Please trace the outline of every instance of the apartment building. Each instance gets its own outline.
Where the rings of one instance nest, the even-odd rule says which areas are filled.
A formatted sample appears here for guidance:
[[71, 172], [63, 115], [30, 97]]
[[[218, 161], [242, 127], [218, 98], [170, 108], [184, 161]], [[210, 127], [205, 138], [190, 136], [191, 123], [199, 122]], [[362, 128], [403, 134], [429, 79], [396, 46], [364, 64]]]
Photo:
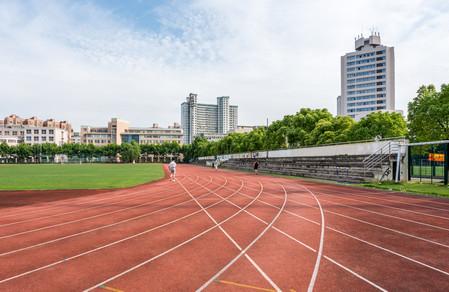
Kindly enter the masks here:
[[349, 116], [358, 120], [370, 113], [376, 111], [395, 111], [395, 64], [394, 47], [385, 46], [381, 42], [380, 33], [374, 33], [367, 38], [360, 36], [355, 39], [355, 51], [348, 53], [341, 57], [341, 93], [337, 100], [337, 111], [338, 115]]
[[209, 140], [216, 140], [223, 137], [237, 128], [238, 120], [238, 106], [230, 105], [229, 101], [230, 97], [226, 96], [217, 97], [217, 104], [206, 104], [198, 103], [198, 94], [190, 93], [185, 102], [181, 103], [181, 122], [184, 135], [184, 144], [190, 144], [198, 136], [202, 136]]
[[9, 145], [16, 145], [20, 143], [32, 144], [53, 143], [59, 145], [71, 142], [72, 127], [67, 121], [59, 121], [52, 119], [43, 120], [33, 117], [25, 119], [13, 114], [3, 119], [0, 123], [0, 142], [5, 142]]

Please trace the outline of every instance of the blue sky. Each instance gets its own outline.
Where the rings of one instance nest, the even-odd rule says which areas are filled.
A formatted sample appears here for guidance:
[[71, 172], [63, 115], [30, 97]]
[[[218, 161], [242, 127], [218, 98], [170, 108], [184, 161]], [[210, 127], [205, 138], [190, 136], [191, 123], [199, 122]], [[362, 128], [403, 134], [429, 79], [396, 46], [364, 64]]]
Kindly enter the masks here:
[[381, 33], [382, 43], [395, 47], [396, 59], [396, 108], [406, 110], [407, 104], [421, 84], [449, 82], [449, 2], [445, 0], [343, 0], [339, 1], [321, 0], [192, 0], [188, 1], [50, 0], [0, 0], [0, 79], [0, 117], [15, 113], [24, 117], [35, 115], [44, 118], [68, 119], [77, 127], [83, 124], [105, 125], [112, 116], [130, 121], [133, 126], [147, 126], [156, 123], [167, 125], [180, 120], [180, 104], [190, 92], [198, 93], [201, 102], [214, 102], [216, 96], [230, 95], [232, 104], [239, 104], [240, 124], [263, 124], [266, 118], [274, 120], [295, 112], [302, 107], [327, 108], [335, 114], [337, 97], [340, 92], [340, 56], [353, 50], [355, 36], [361, 33], [368, 34], [373, 27]]

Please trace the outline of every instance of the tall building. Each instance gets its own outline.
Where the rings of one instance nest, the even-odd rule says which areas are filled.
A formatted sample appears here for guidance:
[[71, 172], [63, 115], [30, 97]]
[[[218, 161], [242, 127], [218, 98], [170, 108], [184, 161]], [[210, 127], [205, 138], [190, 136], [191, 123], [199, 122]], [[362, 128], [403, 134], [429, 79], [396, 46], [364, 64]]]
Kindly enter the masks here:
[[198, 103], [198, 98], [197, 94], [190, 93], [185, 102], [181, 103], [181, 122], [184, 135], [184, 144], [190, 144], [198, 136], [203, 136], [209, 140], [215, 140], [220, 138], [237, 128], [238, 120], [238, 106], [232, 105], [229, 104], [229, 96], [225, 96], [217, 97], [217, 104], [204, 104]]
[[337, 109], [338, 115], [346, 115], [358, 120], [370, 113], [376, 111], [395, 111], [395, 74], [394, 47], [389, 47], [381, 44], [380, 33], [374, 33], [366, 39], [362, 36], [355, 39], [355, 51], [348, 53], [341, 57], [341, 94], [337, 99]]
[[70, 142], [71, 140], [72, 129], [70, 124], [66, 121], [57, 121], [53, 119], [42, 120], [35, 117], [33, 117], [26, 119], [21, 118], [16, 115], [11, 115], [4, 118], [0, 123], [0, 143], [5, 142], [10, 145], [16, 145], [20, 143], [32, 144], [53, 143], [59, 145]]

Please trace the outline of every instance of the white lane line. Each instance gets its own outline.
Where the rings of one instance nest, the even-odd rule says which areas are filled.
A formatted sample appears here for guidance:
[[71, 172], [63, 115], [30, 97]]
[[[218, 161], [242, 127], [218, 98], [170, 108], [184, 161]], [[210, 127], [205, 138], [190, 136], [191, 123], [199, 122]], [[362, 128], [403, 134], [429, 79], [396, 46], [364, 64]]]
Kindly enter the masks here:
[[[326, 228], [333, 231], [341, 234], [366, 244], [384, 251], [395, 255], [399, 257], [410, 261], [417, 264], [433, 270], [443, 274], [449, 276], [448, 272], [442, 270], [419, 261], [399, 253], [367, 241], [354, 236], [348, 234], [342, 231], [336, 229], [329, 226], [326, 226]], [[297, 214], [289, 211], [285, 211], [285, 212], [294, 216], [315, 224], [319, 226], [321, 224], [320, 223]], [[270, 204], [261, 200], [259, 200], [259, 201], [268, 205], [270, 205], [275, 208], [278, 209], [279, 207]]]
[[[409, 237], [424, 241], [433, 244], [441, 246], [449, 249], [449, 245], [448, 245], [431, 240], [418, 236], [414, 235], [394, 229], [363, 220], [339, 213], [328, 210], [323, 211], [326, 213], [332, 214], [349, 219], [355, 221], [365, 224], [373, 226], [396, 233]], [[293, 200], [290, 201], [293, 202], [299, 205], [303, 205], [308, 207], [315, 208], [314, 206], [304, 203]]]
[[[385, 195], [378, 192], [377, 196], [366, 195], [369, 194], [374, 194], [372, 193], [365, 193], [355, 192], [351, 191], [351, 195], [377, 200], [385, 201], [390, 202], [402, 204], [411, 206], [423, 208], [436, 210], [441, 211], [449, 212], [449, 209], [444, 209], [431, 206], [429, 206], [417, 203], [408, 202], [391, 199], [386, 198], [381, 195]], [[330, 191], [326, 191], [329, 192], [343, 194], [347, 194], [347, 193], [340, 191], [332, 190]], [[419, 200], [420, 201], [430, 203], [434, 201]], [[405, 197], [401, 197], [395, 196], [397, 198], [403, 198]]]
[[[350, 208], [357, 209], [362, 211], [371, 213], [399, 220], [413, 223], [425, 226], [432, 228], [448, 231], [449, 231], [449, 229], [438, 226], [409, 219], [407, 219], [400, 217], [383, 213], [370, 210], [362, 208], [355, 207], [350, 205], [348, 205], [341, 203], [337, 203]], [[321, 198], [322, 201], [334, 202], [325, 199]], [[269, 192], [265, 192], [268, 194], [272, 195], [274, 195]]]
[[[260, 267], [249, 255], [245, 253], [245, 256], [253, 266], [267, 281], [276, 291], [280, 291], [280, 289], [274, 282]], [[241, 246], [226, 232], [222, 226], [219, 226], [220, 229], [237, 248], [240, 252], [243, 250]], [[205, 211], [206, 213], [212, 221], [217, 225], [217, 221], [208, 213], [210, 212]], [[222, 199], [224, 199], [223, 197], [218, 194], [214, 191], [211, 192], [215, 194], [215, 195]], [[233, 203], [232, 204], [241, 210], [242, 208], [237, 205]], [[263, 191], [263, 185], [259, 183], [262, 191]], [[211, 191], [206, 187], [202, 187], [204, 188], [209, 191]], [[201, 204], [197, 203], [201, 208], [202, 208]], [[225, 199], [228, 203], [231, 202], [229, 201]], [[188, 192], [187, 188], [186, 190], [185, 188], [186, 192]]]
[[362, 200], [335, 195], [323, 192], [324, 191], [317, 191], [317, 194], [320, 194], [328, 196], [337, 197], [341, 199], [348, 200], [365, 203], [367, 204], [380, 206], [391, 209], [398, 210], [404, 212], [408, 212], [420, 215], [426, 216], [433, 217], [445, 220], [449, 220], [449, 217], [442, 216], [425, 213], [417, 211], [410, 210], [396, 207], [386, 205], [378, 203]]
[[[128, 269], [97, 284], [91, 287], [84, 290], [84, 292], [92, 291], [100, 286], [110, 282], [125, 275], [167, 254], [187, 244], [209, 232], [215, 229], [217, 225], [211, 227], [181, 243], [155, 256]], [[233, 218], [243, 211], [241, 209], [234, 214], [218, 223], [220, 226]], [[260, 189], [260, 193], [247, 204], [243, 209], [244, 210], [257, 200], [262, 192]], [[223, 200], [206, 207], [206, 209], [211, 207], [224, 201]], [[236, 191], [229, 196], [225, 198], [229, 198], [234, 195], [240, 191]], [[199, 213], [203, 211], [199, 210], [194, 213]]]
[[[221, 275], [231, 266], [255, 244], [273, 225], [277, 220], [284, 209], [287, 201], [287, 192], [285, 188], [281, 185], [284, 191], [284, 200], [283, 204], [276, 215], [273, 219], [255, 239], [249, 244], [233, 259], [219, 271], [207, 281], [199, 288], [195, 291], [202, 291], [206, 288], [216, 279]], [[277, 291], [281, 291], [278, 286], [276, 289]]]
[[313, 192], [312, 192], [306, 187], [300, 184], [299, 185], [299, 186], [306, 190], [313, 197], [317, 203], [318, 204], [321, 216], [321, 223], [320, 240], [319, 247], [315, 264], [312, 276], [309, 284], [308, 291], [308, 292], [312, 292], [317, 278], [321, 259], [323, 254], [324, 241], [325, 227], [324, 213], [321, 205], [319, 200], [317, 198]]
[[[351, 274], [356, 277], [372, 286], [381, 291], [386, 292], [387, 290], [382, 287], [378, 285], [354, 271], [339, 263], [333, 259], [323, 254], [323, 258], [338, 266], [340, 268]], [[308, 245], [304, 243], [287, 233], [283, 231], [276, 227], [272, 228], [285, 236], [290, 239], [303, 246], [313, 252], [316, 253], [317, 251]]]
[[[183, 216], [179, 218], [151, 228], [142, 232], [127, 237], [96, 248], [55, 262], [19, 274], [0, 280], [0, 284], [40, 271], [45, 269], [59, 265], [83, 256], [118, 244], [137, 237], [144, 235], [153, 231], [164, 227], [193, 216], [203, 211], [199, 210]], [[222, 202], [222, 200], [206, 207], [209, 208], [213, 206]], [[233, 196], [237, 191], [232, 194], [227, 197]], [[209, 231], [216, 227], [216, 226], [210, 228]], [[97, 285], [100, 286], [101, 284]]]
[[[354, 206], [328, 200], [329, 199], [322, 199], [324, 198], [320, 199], [323, 201], [340, 204], [340, 205], [354, 209], [360, 210], [362, 211], [371, 213], [386, 217], [387, 217], [399, 220], [413, 223], [436, 229], [447, 231], [449, 231], [449, 229], [431, 224], [418, 221], [397, 216], [371, 210], [363, 208], [356, 207]], [[323, 197], [323, 194], [319, 195]]]
[[[163, 198], [158, 200], [144, 203], [121, 209], [107, 212], [98, 214], [92, 216], [86, 217], [79, 219], [68, 221], [51, 225], [44, 226], [39, 228], [32, 229], [2, 236], [0, 236], [0, 240], [9, 238], [22, 235], [36, 232], [62, 226], [89, 220], [100, 217], [113, 214], [122, 212], [128, 210], [133, 209], [152, 204], [159, 201], [160, 200], [166, 200], [170, 198]], [[173, 196], [175, 197], [179, 197], [183, 195], [184, 194], [180, 194], [178, 195]], [[141, 198], [137, 199], [140, 200]]]
[[[57, 209], [63, 207], [67, 207], [67, 204], [78, 203], [73, 207], [81, 207], [93, 203], [108, 200], [115, 200], [116, 198], [127, 197], [134, 195], [138, 195], [147, 192], [147, 190], [141, 190], [129, 192], [126, 190], [117, 190], [113, 191], [109, 191], [102, 193], [94, 195], [88, 197], [69, 199], [61, 201], [57, 204], [56, 203], [52, 204], [48, 202], [43, 202], [44, 206], [29, 206], [17, 207], [10, 211], [17, 211], [13, 214], [9, 214], [5, 216], [0, 217], [0, 220], [2, 220], [9, 217], [26, 214], [27, 215], [32, 215], [36, 213], [47, 211], [47, 212], [52, 209]], [[33, 212], [28, 211], [29, 208], [34, 209]], [[33, 220], [36, 218], [26, 219], [27, 220]], [[79, 209], [81, 210], [85, 210], [89, 208]], [[111, 194], [115, 194], [112, 197]], [[99, 199], [98, 196], [102, 196]], [[51, 206], [48, 205], [51, 204]]]
[[[330, 261], [353, 275], [369, 284], [378, 289], [382, 291], [388, 291], [383, 288], [364, 277], [352, 270], [340, 264], [336, 261], [330, 258], [323, 254], [323, 258], [324, 258]], [[285, 232], [274, 226], [271, 227], [277, 231], [291, 239], [310, 250], [316, 253], [316, 250], [304, 243], [298, 240]], [[267, 225], [269, 224], [262, 219], [251, 213], [245, 210], [245, 212], [257, 220]], [[257, 200], [264, 204], [274, 208], [279, 209], [279, 207], [266, 202], [260, 199]], [[321, 225], [314, 221], [308, 219], [304, 217], [300, 216], [300, 218], [306, 221], [308, 221], [314, 224]], [[284, 212], [290, 214], [294, 216], [299, 216], [294, 213], [290, 212], [291, 211], [284, 210]], [[244, 196], [248, 197], [246, 194], [240, 193]], [[270, 195], [275, 196], [271, 192]]]
[[[374, 191], [366, 192], [360, 192], [360, 189], [356, 188], [354, 188], [350, 190], [357, 190], [359, 194], [372, 195], [378, 196], [379, 195], [389, 195], [394, 201], [394, 198], [400, 198], [409, 200], [413, 200], [415, 202], [419, 202], [432, 203], [447, 206], [449, 206], [449, 201], [447, 201], [447, 199], [442, 198], [438, 198], [427, 196], [427, 199], [424, 195], [416, 194], [405, 194], [401, 192], [394, 191], [390, 191], [386, 189], [381, 190], [383, 191], [372, 192]], [[449, 209], [444, 209], [436, 208], [445, 211], [449, 211]], [[437, 200], [446, 200], [446, 202], [442, 202]], [[431, 208], [435, 208], [437, 207], [433, 207]]]
[[362, 280], [376, 288], [381, 291], [385, 292], [389, 291], [369, 280], [357, 273], [353, 271], [329, 257], [325, 255], [324, 254], [324, 258], [334, 264], [346, 271], [358, 278]]
[[[237, 249], [241, 250], [241, 248], [229, 234], [224, 230], [222, 226], [219, 226], [218, 225], [218, 223], [211, 215], [198, 201], [182, 183], [178, 182], [178, 183], [184, 190], [192, 199], [209, 218], [215, 225], [217, 225], [218, 227], [224, 234], [237, 248]], [[211, 192], [209, 193], [213, 193], [215, 192], [211, 190], [207, 190]], [[228, 181], [227, 178], [225, 178], [226, 182]], [[240, 182], [243, 184], [243, 181]]]
[[[104, 205], [95, 206], [91, 207], [78, 209], [71, 211], [44, 216], [35, 218], [32, 218], [5, 224], [0, 224], [0, 227], [5, 227], [18, 224], [27, 222], [32, 221], [34, 222], [38, 220], [47, 219], [53, 217], [71, 214], [75, 213], [94, 209], [99, 208], [112, 206], [117, 205], [125, 201], [129, 200], [129, 198], [126, 198], [119, 200], [112, 203], [108, 203]], [[130, 193], [130, 195], [125, 197], [134, 196], [140, 196], [132, 198], [132, 201], [138, 201], [145, 198], [149, 194], [145, 193]], [[155, 194], [151, 194], [152, 196], [156, 196], [164, 194], [165, 191], [161, 191]]]
[[[174, 205], [169, 206], [161, 209], [156, 210], [134, 217], [123, 220], [110, 224], [87, 230], [77, 233], [65, 236], [36, 244], [2, 253], [0, 253], [0, 257], [19, 252], [57, 242], [67, 239], [86, 234], [96, 231], [104, 229], [118, 225], [132, 221], [147, 217], [156, 213], [171, 209], [175, 207], [183, 205], [188, 203], [192, 201], [192, 199], [188, 199], [190, 200], [183, 201]], [[181, 194], [179, 195], [175, 195], [171, 197], [151, 202], [154, 203], [163, 200], [169, 199], [175, 197], [183, 195]], [[209, 195], [209, 193], [204, 194], [197, 197], [201, 198]], [[217, 190], [221, 188], [219, 187]], [[208, 185], [209, 183], [205, 184]]]

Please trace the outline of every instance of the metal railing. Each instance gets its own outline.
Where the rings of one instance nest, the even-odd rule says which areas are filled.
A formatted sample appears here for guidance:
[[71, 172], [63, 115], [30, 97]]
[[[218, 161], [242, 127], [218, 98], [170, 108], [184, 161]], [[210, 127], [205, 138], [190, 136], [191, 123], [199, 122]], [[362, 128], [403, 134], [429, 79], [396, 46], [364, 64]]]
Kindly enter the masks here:
[[400, 150], [400, 143], [397, 141], [389, 141], [385, 143], [384, 144], [384, 145], [371, 154], [363, 160], [364, 172], [366, 175], [366, 172], [373, 170], [373, 169], [378, 167], [381, 169], [385, 162], [390, 160], [391, 155], [393, 154], [397, 154]]

